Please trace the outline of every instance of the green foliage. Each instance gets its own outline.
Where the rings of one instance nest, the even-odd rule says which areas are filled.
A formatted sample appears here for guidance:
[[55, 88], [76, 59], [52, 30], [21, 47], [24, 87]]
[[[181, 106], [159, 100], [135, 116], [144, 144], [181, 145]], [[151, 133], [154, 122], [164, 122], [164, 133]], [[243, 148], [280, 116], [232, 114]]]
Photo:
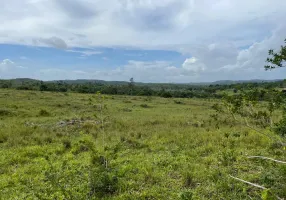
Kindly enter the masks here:
[[285, 137], [286, 135], [286, 116], [285, 116], [277, 123], [276, 123], [273, 129], [275, 133], [283, 137]]
[[[282, 45], [280, 51], [278, 53], [273, 50], [274, 49], [269, 50], [268, 54], [270, 54], [268, 55], [272, 57], [267, 58], [267, 60], [266, 61], [272, 65], [266, 65], [265, 68], [267, 70], [274, 69], [278, 67], [282, 67], [286, 66], [284, 65], [286, 61], [286, 45]], [[286, 40], [285, 38], [285, 42], [286, 44]]]
[[192, 192], [187, 190], [188, 191], [183, 191], [180, 195], [180, 199], [183, 200], [192, 200], [193, 198], [193, 193]]
[[261, 195], [261, 199], [264, 200], [275, 200], [278, 198], [274, 196], [273, 195], [269, 189], [266, 189], [265, 191], [264, 189]]
[[106, 196], [110, 196], [117, 192], [118, 188], [118, 179], [116, 175], [106, 169], [105, 169], [101, 167], [100, 169], [91, 169], [89, 177], [90, 178], [89, 183], [90, 190], [89, 195], [91, 197], [96, 196], [94, 197], [102, 198]]

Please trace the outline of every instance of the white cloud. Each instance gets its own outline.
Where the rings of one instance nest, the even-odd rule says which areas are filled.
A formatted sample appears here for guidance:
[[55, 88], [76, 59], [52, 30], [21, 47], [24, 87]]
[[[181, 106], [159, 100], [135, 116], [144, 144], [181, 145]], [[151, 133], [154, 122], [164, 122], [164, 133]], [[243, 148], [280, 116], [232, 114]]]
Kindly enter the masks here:
[[242, 44], [247, 41], [255, 41], [264, 37], [274, 28], [284, 24], [286, 1], [282, 0], [255, 0], [251, 1], [243, 0], [220, 0], [216, 1], [210, 0], [148, 0], [144, 1], [138, 0], [50, 0], [2, 0], [0, 10], [0, 21], [2, 21], [0, 29], [0, 43], [12, 43], [46, 45], [64, 49], [68, 47], [113, 46], [133, 46], [147, 48], [161, 48], [160, 46], [183, 44], [200, 45], [199, 43], [209, 43], [206, 45], [219, 41], [227, 41], [231, 40], [238, 44]]
[[273, 31], [272, 35], [259, 42], [256, 42], [249, 47], [245, 49], [240, 50], [237, 54], [236, 58], [233, 63], [228, 63], [230, 64], [221, 67], [220, 69], [223, 70], [248, 70], [250, 69], [263, 70], [263, 68], [266, 63], [266, 59], [268, 55], [268, 50], [271, 49], [279, 49], [279, 48], [283, 41], [279, 36], [285, 33], [286, 29], [286, 27], [283, 27]]
[[189, 71], [192, 71], [196, 73], [202, 72], [206, 70], [206, 68], [204, 64], [199, 62], [197, 58], [193, 57], [186, 59], [182, 66], [185, 69]]
[[86, 57], [94, 55], [102, 54], [103, 53], [99, 51], [89, 50], [67, 50], [68, 52], [79, 53], [81, 54], [81, 57]]
[[0, 70], [3, 71], [10, 70], [8, 69], [15, 66], [14, 62], [8, 59], [4, 59], [1, 63], [0, 61]]
[[71, 70], [56, 68], [46, 68], [48, 69], [43, 69], [36, 71], [32, 74], [33, 78], [37, 79], [46, 80], [59, 80], [76, 79], [82, 79], [89, 78], [89, 74], [87, 72], [80, 70]]
[[72, 73], [79, 74], [87, 74], [87, 72], [80, 70], [75, 70], [71, 72], [74, 72]]
[[[212, 79], [241, 78], [247, 79], [247, 74], [252, 79], [254, 75], [261, 77], [268, 77], [263, 70], [264, 62], [267, 56], [268, 49], [278, 47], [284, 40], [286, 28], [285, 20], [286, 16], [286, 0], [219, 0], [215, 1], [211, 0], [20, 0], [2, 0], [0, 10], [0, 43], [32, 45], [37, 46], [46, 46], [58, 48], [81, 54], [81, 58], [102, 53], [91, 49], [95, 47], [121, 47], [150, 49], [173, 50], [183, 53], [188, 59], [180, 66], [174, 66], [169, 63], [156, 61], [148, 62], [131, 61], [126, 65], [116, 69], [96, 72], [107, 79], [120, 80], [137, 75], [139, 80], [150, 81], [187, 81], [191, 78], [208, 81]], [[74, 50], [75, 47], [83, 47], [90, 50]], [[7, 69], [6, 65], [1, 64], [0, 70]]]
[[21, 66], [16, 64], [16, 63], [9, 59], [5, 59], [1, 61], [0, 62], [0, 79], [5, 78], [15, 78], [15, 75], [20, 75], [23, 71], [21, 70], [27, 69], [27, 67]]

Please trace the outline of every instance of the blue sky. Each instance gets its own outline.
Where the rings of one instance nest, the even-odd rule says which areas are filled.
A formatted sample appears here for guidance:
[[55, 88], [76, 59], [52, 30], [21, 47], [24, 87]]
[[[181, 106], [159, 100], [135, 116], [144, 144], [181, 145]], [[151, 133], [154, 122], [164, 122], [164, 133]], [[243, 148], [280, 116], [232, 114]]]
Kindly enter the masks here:
[[282, 0], [219, 0], [215, 1], [211, 0], [21, 0], [2, 0], [0, 10], [0, 78], [15, 78], [24, 77], [45, 80], [72, 79], [128, 80], [133, 76], [135, 81], [148, 82], [176, 82], [180, 83], [210, 81], [230, 79], [234, 80], [249, 79], [276, 79], [285, 78], [286, 69], [281, 69], [265, 72], [263, 68], [269, 48], [278, 49], [286, 37], [285, 11], [286, 1]]

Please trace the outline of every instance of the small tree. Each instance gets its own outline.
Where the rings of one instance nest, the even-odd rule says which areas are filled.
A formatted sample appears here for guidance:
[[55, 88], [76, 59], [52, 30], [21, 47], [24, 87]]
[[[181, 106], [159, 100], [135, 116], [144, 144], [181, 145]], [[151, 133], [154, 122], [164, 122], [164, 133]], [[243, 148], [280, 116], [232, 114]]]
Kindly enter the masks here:
[[[271, 64], [272, 65], [266, 65], [264, 69], [269, 70], [286, 66], [286, 45], [285, 46], [281, 45], [281, 48], [279, 52], [278, 53], [276, 52], [272, 49], [269, 50], [269, 55], [271, 56], [270, 58], [268, 57], [266, 61], [267, 62]], [[274, 131], [279, 134], [283, 136], [285, 136], [286, 134], [286, 127], [285, 129], [286, 121], [286, 106], [284, 103], [283, 110], [283, 119], [278, 123], [277, 123], [275, 128]], [[285, 40], [284, 39], [285, 43], [286, 44], [286, 39]], [[285, 83], [282, 85], [284, 86]], [[285, 80], [283, 81], [285, 82]]]
[[129, 81], [128, 85], [130, 89], [130, 95], [132, 95], [135, 84], [133, 76], [131, 79], [130, 77], [130, 83]]
[[[286, 132], [286, 99], [284, 94], [279, 91], [275, 90], [261, 91], [257, 89], [255, 90], [247, 91], [243, 91], [239, 94], [230, 95], [226, 95], [223, 99], [223, 107], [218, 104], [214, 104], [213, 109], [217, 112], [216, 116], [219, 116], [220, 113], [227, 113], [231, 115], [235, 121], [249, 128], [250, 128], [263, 135], [266, 136], [272, 140], [277, 144], [277, 141], [285, 150], [286, 144], [284, 144]], [[269, 70], [286, 66], [286, 46], [281, 46], [280, 52], [275, 53], [273, 49], [269, 50], [270, 57], [265, 61], [271, 64], [265, 66], [265, 70]], [[234, 179], [253, 186], [258, 188], [263, 189], [262, 195], [262, 199], [282, 199], [274, 194], [271, 190], [264, 187], [244, 180], [230, 175], [230, 177]], [[275, 110], [280, 110], [281, 108], [283, 111], [283, 118], [279, 121], [273, 125], [272, 117]], [[272, 158], [268, 158], [263, 156], [250, 156], [247, 158], [257, 158], [269, 160], [278, 163], [282, 164], [286, 164], [285, 161], [276, 160]], [[267, 127], [273, 130], [278, 134], [274, 136], [265, 131]], [[262, 98], [266, 105], [262, 106], [264, 107], [260, 106]], [[257, 129], [260, 127], [261, 129]]]

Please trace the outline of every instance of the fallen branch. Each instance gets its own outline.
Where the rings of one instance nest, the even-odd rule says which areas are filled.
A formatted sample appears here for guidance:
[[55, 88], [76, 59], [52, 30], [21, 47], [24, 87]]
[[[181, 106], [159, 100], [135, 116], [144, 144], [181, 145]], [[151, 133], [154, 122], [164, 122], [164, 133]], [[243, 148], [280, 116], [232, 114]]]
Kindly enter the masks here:
[[248, 158], [259, 158], [267, 160], [269, 160], [280, 163], [285, 164], [286, 164], [286, 162], [284, 161], [277, 160], [275, 159], [262, 156], [248, 156]]
[[265, 190], [268, 189], [264, 187], [257, 184], [252, 183], [239, 178], [231, 176], [230, 174], [229, 176], [234, 179], [242, 182], [253, 186], [261, 189]]
[[[234, 179], [250, 185], [264, 190], [269, 190], [263, 186], [249, 182], [239, 178], [229, 175], [230, 177]], [[284, 200], [284, 198], [281, 198], [275, 195], [277, 199], [282, 200]]]

